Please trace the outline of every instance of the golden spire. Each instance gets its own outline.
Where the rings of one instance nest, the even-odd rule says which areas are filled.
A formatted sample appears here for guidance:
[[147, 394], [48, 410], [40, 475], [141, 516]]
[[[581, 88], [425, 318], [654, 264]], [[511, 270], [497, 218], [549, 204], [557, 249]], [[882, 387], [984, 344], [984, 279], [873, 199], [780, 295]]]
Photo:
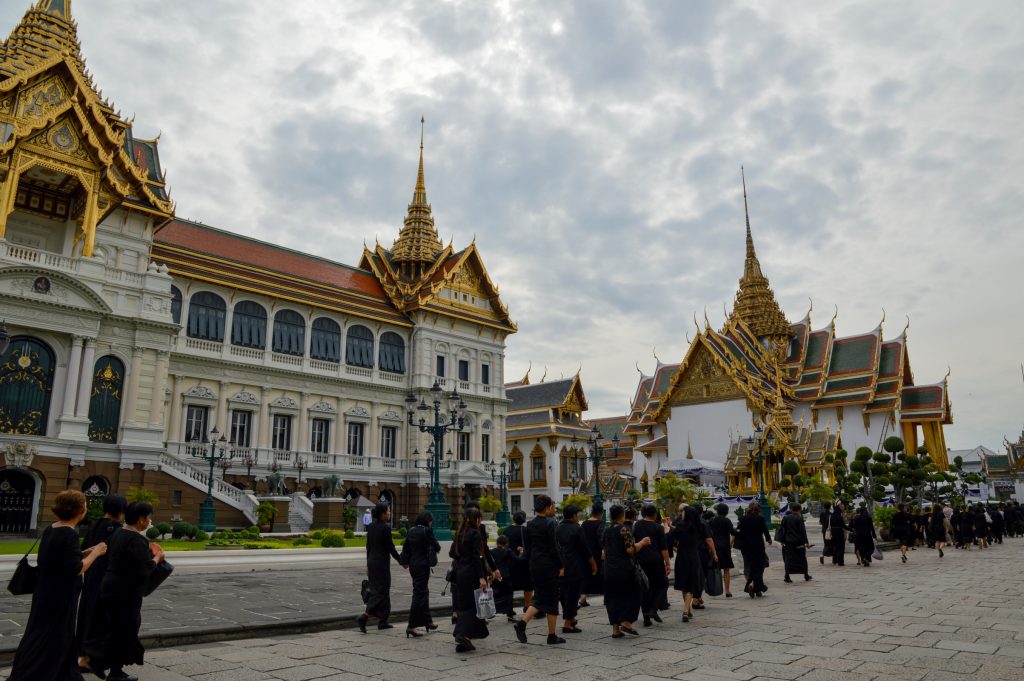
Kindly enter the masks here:
[[424, 171], [424, 133], [425, 119], [421, 116], [421, 143], [417, 178], [412, 201], [409, 205], [403, 227], [393, 245], [392, 254], [393, 261], [398, 264], [403, 275], [410, 279], [418, 279], [427, 268], [435, 262], [443, 247], [435, 227], [430, 204], [427, 199]]
[[688, 434], [688, 443], [687, 454], [686, 458], [689, 459], [693, 459], [692, 447], [691, 446], [690, 437]]
[[746, 228], [746, 250], [743, 276], [739, 281], [739, 288], [733, 310], [751, 329], [756, 335], [768, 344], [775, 353], [783, 357], [792, 333], [788, 321], [778, 305], [768, 279], [763, 273], [756, 254], [749, 219], [749, 213], [744, 171], [741, 166]]

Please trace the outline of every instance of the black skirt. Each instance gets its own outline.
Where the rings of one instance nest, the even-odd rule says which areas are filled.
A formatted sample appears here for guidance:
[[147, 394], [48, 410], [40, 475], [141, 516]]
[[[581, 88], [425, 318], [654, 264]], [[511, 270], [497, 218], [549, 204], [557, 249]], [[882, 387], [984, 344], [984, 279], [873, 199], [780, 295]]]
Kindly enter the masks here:
[[783, 544], [782, 548], [782, 552], [785, 569], [786, 574], [808, 574], [808, 567], [806, 549], [804, 545], [791, 545]]
[[391, 583], [390, 560], [368, 562], [368, 568], [370, 587], [370, 593], [366, 605], [366, 614], [382, 619], [389, 617], [391, 610], [390, 589]]
[[530, 571], [531, 579], [533, 586], [533, 597], [531, 605], [544, 615], [559, 615], [558, 590], [558, 579], [556, 571]]
[[604, 601], [610, 624], [617, 625], [623, 622], [635, 622], [638, 618], [641, 609], [642, 593], [634, 578], [624, 579], [606, 579], [604, 586]]
[[604, 593], [604, 582], [603, 565], [599, 555], [595, 560], [599, 569], [596, 574], [591, 574], [589, 569], [584, 576], [582, 586], [582, 592], [591, 595], [598, 595]]
[[731, 569], [735, 568], [734, 562], [732, 559], [732, 554], [731, 547], [728, 543], [722, 544], [716, 543], [715, 547], [719, 562], [718, 568], [727, 569]]
[[675, 579], [674, 588], [678, 591], [694, 594], [699, 592], [703, 589], [702, 576], [702, 568], [699, 555], [692, 551], [685, 551], [676, 554], [675, 566]]

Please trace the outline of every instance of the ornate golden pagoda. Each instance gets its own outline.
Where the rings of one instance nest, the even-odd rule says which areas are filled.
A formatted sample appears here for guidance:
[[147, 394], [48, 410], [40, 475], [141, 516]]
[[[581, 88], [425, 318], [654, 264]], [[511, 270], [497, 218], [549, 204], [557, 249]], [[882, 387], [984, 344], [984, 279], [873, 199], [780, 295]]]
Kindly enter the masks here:
[[746, 254], [743, 275], [739, 281], [739, 288], [736, 296], [733, 313], [742, 319], [759, 339], [765, 344], [780, 361], [784, 358], [792, 333], [790, 325], [776, 300], [768, 279], [763, 273], [756, 254], [752, 237], [745, 185], [745, 176], [743, 176], [743, 189], [746, 224]]
[[421, 119], [421, 139], [418, 174], [412, 202], [408, 206], [407, 214], [397, 239], [393, 242], [392, 261], [403, 277], [408, 280], [418, 280], [437, 260], [443, 249], [443, 245], [435, 227], [430, 204], [427, 200], [424, 173], [423, 117]]

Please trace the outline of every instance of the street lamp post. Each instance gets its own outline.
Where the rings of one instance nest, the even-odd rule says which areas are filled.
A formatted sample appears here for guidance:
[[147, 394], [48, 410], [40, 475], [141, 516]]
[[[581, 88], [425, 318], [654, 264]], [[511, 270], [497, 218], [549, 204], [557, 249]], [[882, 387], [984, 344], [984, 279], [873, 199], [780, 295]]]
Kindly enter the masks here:
[[296, 491], [298, 491], [298, 487], [302, 482], [302, 472], [307, 466], [305, 459], [301, 455], [297, 455], [295, 464], [298, 472], [296, 483]]
[[[586, 443], [591, 447], [588, 454], [585, 450], [584, 460], [589, 459], [592, 465], [594, 484], [593, 500], [595, 504], [603, 501], [601, 492], [599, 474], [599, 467], [602, 460], [602, 452], [600, 446], [600, 432], [595, 423], [588, 433], [588, 437]], [[619, 437], [617, 432], [611, 440], [612, 446], [612, 452], [617, 452], [619, 448]], [[576, 449], [580, 441], [574, 435], [572, 441], [573, 448]], [[601, 517], [601, 525], [604, 525], [604, 516]]]
[[[433, 514], [433, 526], [435, 537], [440, 540], [450, 540], [452, 536], [450, 524], [450, 506], [443, 493], [440, 481], [440, 472], [442, 465], [443, 439], [445, 432], [461, 432], [468, 407], [456, 390], [448, 396], [447, 410], [442, 410], [442, 399], [445, 394], [436, 379], [430, 390], [432, 399], [433, 425], [426, 420], [432, 407], [422, 398], [418, 403], [415, 394], [410, 393], [405, 400], [409, 427], [418, 427], [420, 432], [430, 434], [433, 439], [433, 455], [426, 461], [431, 480], [430, 494], [425, 509]], [[414, 420], [415, 411], [423, 412], [418, 421]], [[446, 468], [452, 464], [448, 462]]]
[[[251, 472], [252, 468], [256, 463], [255, 459], [250, 452], [246, 452], [241, 460], [241, 464], [246, 467], [247, 474], [247, 478], [251, 478], [252, 474]], [[249, 484], [252, 484], [251, 480]], [[252, 486], [255, 488], [255, 485]]]
[[229, 446], [234, 444], [228, 442], [224, 435], [221, 435], [216, 425], [211, 431], [209, 441], [204, 441], [203, 445], [209, 445], [209, 452], [204, 446], [196, 447], [192, 452], [192, 456], [206, 461], [209, 465], [208, 488], [207, 495], [200, 508], [199, 528], [210, 533], [216, 530], [216, 510], [212, 495], [212, 491], [214, 480], [214, 467], [229, 455]]
[[773, 431], [769, 429], [765, 437], [763, 428], [759, 425], [752, 436], [748, 437], [748, 444], [750, 449], [756, 448], [756, 455], [755, 459], [758, 467], [759, 489], [758, 500], [767, 528], [772, 529], [772, 515], [764, 489], [764, 445], [767, 444], [770, 450], [774, 452], [775, 437]]
[[501, 464], [490, 463], [488, 467], [491, 473], [492, 481], [498, 483], [499, 487], [499, 497], [502, 506], [500, 511], [496, 514], [496, 520], [499, 527], [504, 527], [510, 525], [510, 513], [507, 505], [508, 465], [507, 454], [502, 454]]

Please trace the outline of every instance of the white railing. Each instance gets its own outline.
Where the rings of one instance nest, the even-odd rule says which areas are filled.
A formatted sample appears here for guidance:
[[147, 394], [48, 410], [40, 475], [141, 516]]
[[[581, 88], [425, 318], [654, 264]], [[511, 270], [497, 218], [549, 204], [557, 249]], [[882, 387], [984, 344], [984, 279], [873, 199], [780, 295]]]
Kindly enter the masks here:
[[303, 357], [301, 356], [286, 355], [274, 352], [272, 356], [273, 361], [278, 363], [301, 367], [303, 364]]
[[365, 463], [366, 457], [362, 456], [357, 456], [349, 455], [348, 457], [350, 465], [360, 467], [364, 467]]
[[133, 272], [127, 270], [113, 269], [108, 268], [105, 273], [105, 277], [107, 281], [133, 286], [141, 286], [144, 280], [143, 275]]
[[364, 368], [360, 367], [346, 366], [346, 374], [355, 376], [359, 376], [364, 378], [368, 378], [372, 379], [373, 375], [372, 369]]
[[[248, 521], [254, 524], [257, 522], [256, 508], [258, 504], [253, 496], [245, 493], [219, 479], [214, 476], [212, 487], [213, 496], [220, 501], [239, 510], [244, 514]], [[210, 484], [210, 477], [208, 473], [200, 468], [167, 453], [162, 453], [160, 457], [160, 466], [162, 471], [170, 474], [184, 481], [201, 490], [207, 490]]]
[[405, 382], [405, 374], [386, 371], [381, 370], [377, 373], [382, 380], [400, 384]]
[[482, 388], [482, 392], [485, 393], [490, 393], [492, 388], [488, 385], [483, 385]]
[[292, 452], [284, 450], [272, 450], [273, 460], [277, 462], [283, 462], [287, 463], [292, 461]]
[[326, 361], [325, 360], [309, 359], [309, 368], [330, 373], [337, 373], [339, 367], [339, 363]]
[[291, 496], [290, 510], [296, 511], [298, 515], [305, 523], [312, 524], [313, 520], [313, 502], [302, 493], [297, 492]]
[[256, 360], [262, 362], [265, 357], [265, 351], [261, 349], [232, 345], [230, 347], [230, 354], [235, 357], [239, 357]]
[[185, 342], [186, 349], [197, 350], [212, 353], [221, 354], [223, 347], [223, 343], [186, 337]]
[[330, 464], [331, 455], [323, 453], [314, 453], [311, 458], [311, 462], [313, 466], [321, 465], [325, 466]]
[[19, 245], [7, 243], [0, 252], [0, 255], [4, 255], [8, 258], [19, 261], [43, 266], [49, 268], [66, 272], [77, 273], [79, 269], [78, 259], [69, 258], [58, 254]]
[[458, 385], [460, 390], [464, 393], [469, 392], [471, 388], [471, 384], [467, 381], [459, 381]]
[[388, 469], [388, 468], [392, 469], [397, 468], [397, 460], [392, 458], [382, 458], [381, 461], [383, 468]]

